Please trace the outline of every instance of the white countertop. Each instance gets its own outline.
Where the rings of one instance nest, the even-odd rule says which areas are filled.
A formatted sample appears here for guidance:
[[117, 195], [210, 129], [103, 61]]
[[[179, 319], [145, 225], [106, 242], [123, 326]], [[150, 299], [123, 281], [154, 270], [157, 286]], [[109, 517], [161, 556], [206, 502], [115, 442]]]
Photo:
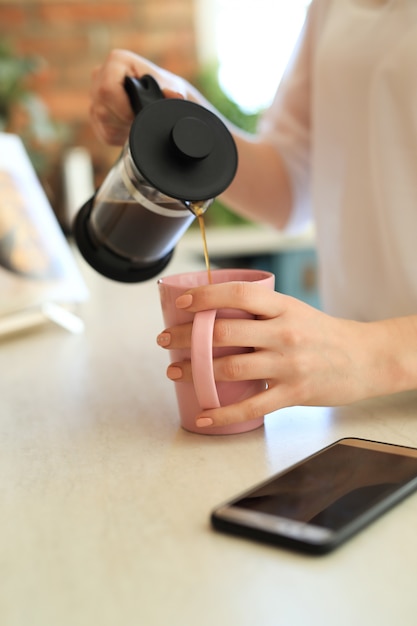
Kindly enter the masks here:
[[[417, 602], [415, 583], [417, 568], [417, 493], [333, 553], [322, 557], [305, 556], [216, 533], [209, 526], [209, 513], [214, 506], [342, 436], [355, 436], [417, 446], [417, 394], [412, 393], [342, 408], [291, 408], [267, 416], [264, 428], [240, 436], [212, 437], [187, 433], [179, 428], [173, 384], [164, 377], [169, 356], [156, 345], [155, 336], [162, 328], [156, 281], [129, 286], [103, 279], [80, 260], [92, 297], [78, 309], [87, 324], [84, 334], [72, 335], [51, 324], [0, 342], [0, 492], [0, 622], [2, 626], [347, 626], [410, 626], [416, 624]], [[196, 259], [181, 244], [168, 273], [196, 266]]]

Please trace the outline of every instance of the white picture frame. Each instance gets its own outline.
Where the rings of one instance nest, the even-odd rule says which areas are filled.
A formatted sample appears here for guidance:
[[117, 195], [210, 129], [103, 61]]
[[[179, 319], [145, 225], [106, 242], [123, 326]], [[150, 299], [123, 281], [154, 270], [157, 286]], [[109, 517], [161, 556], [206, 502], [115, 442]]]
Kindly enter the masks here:
[[34, 169], [20, 137], [10, 133], [0, 133], [0, 336], [31, 325], [35, 326], [50, 319], [75, 332], [82, 330], [82, 321], [70, 312], [67, 305], [84, 301], [88, 296], [88, 290], [76, 263], [74, 256]]

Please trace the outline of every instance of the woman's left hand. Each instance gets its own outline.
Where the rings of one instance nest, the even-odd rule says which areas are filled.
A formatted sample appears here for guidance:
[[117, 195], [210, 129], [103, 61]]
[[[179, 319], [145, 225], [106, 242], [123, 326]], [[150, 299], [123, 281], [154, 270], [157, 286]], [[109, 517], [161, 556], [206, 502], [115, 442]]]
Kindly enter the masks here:
[[[204, 418], [203, 424], [207, 424], [209, 419], [216, 426], [249, 420], [287, 406], [300, 405], [331, 406], [350, 403], [362, 399], [401, 390], [407, 386], [406, 379], [393, 356], [392, 346], [396, 339], [392, 334], [396, 327], [395, 320], [368, 323], [334, 318], [298, 300], [250, 282], [237, 282], [205, 286], [189, 290], [177, 299], [177, 307], [193, 312], [209, 309], [236, 308], [245, 310], [255, 315], [257, 319], [217, 319], [214, 326], [213, 345], [252, 347], [252, 352], [213, 359], [216, 380], [224, 381], [262, 379], [267, 382], [267, 390], [237, 404], [203, 411], [196, 419]], [[167, 349], [189, 348], [191, 341], [191, 323], [166, 329], [158, 337], [158, 344]], [[176, 382], [191, 381], [191, 364], [185, 361], [171, 364], [167, 371], [168, 377]]]

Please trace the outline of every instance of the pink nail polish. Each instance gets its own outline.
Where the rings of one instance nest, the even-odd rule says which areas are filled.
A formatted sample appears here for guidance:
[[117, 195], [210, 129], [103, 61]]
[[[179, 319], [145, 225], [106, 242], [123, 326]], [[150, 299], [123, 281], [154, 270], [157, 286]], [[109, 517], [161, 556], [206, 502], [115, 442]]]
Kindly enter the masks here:
[[214, 423], [213, 419], [208, 417], [204, 417], [202, 418], [198, 418], [196, 421], [196, 423], [197, 427], [205, 427], [212, 426]]
[[157, 338], [157, 341], [158, 345], [165, 347], [169, 345], [171, 340], [171, 336], [170, 333], [162, 332], [164, 333], [159, 334]]
[[169, 379], [173, 380], [177, 380], [181, 378], [182, 378], [182, 370], [180, 367], [176, 366], [169, 366], [167, 370], [167, 375]]
[[176, 307], [181, 309], [189, 307], [192, 303], [193, 298], [191, 294], [183, 294], [176, 299]]

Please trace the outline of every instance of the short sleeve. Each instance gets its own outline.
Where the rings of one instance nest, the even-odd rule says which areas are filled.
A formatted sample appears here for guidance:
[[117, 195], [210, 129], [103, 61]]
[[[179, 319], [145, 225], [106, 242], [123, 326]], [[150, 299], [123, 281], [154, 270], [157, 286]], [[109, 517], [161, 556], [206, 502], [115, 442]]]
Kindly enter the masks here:
[[300, 34], [293, 53], [271, 105], [260, 118], [258, 129], [260, 135], [266, 138], [274, 145], [284, 161], [291, 181], [294, 202], [291, 216], [286, 230], [295, 231], [305, 226], [312, 214], [311, 205], [310, 180], [311, 176], [310, 142], [311, 134], [311, 102], [312, 94], [311, 77], [313, 50], [313, 39], [312, 35], [313, 23], [313, 10], [315, 3], [313, 2], [307, 13], [306, 19]]

